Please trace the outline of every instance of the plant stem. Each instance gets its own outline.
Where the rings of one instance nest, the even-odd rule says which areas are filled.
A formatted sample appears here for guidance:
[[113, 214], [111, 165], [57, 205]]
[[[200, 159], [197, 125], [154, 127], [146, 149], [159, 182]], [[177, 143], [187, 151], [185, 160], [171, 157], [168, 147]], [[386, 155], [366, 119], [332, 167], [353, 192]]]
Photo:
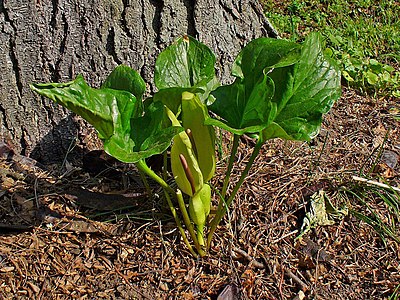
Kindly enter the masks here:
[[[239, 144], [239, 140], [240, 136], [235, 134], [234, 137], [228, 164], [227, 169], [225, 173], [225, 179], [224, 177], [223, 187], [219, 198], [220, 198], [217, 209], [215, 210], [218, 212], [222, 210], [223, 210], [225, 203], [225, 198], [227, 191], [231, 175], [231, 174], [235, 160], [235, 158]], [[214, 221], [216, 217], [215, 216], [211, 224], [213, 224]]]
[[148, 175], [151, 178], [163, 187], [167, 192], [171, 194], [175, 194], [175, 191], [160, 177], [150, 168], [147, 165], [145, 161], [146, 160], [141, 160], [136, 163], [136, 167], [141, 171]]
[[138, 168], [140, 177], [145, 187], [147, 195], [151, 198], [152, 196], [152, 191], [149, 184], [144, 172], [142, 170]]
[[186, 208], [182, 194], [182, 193], [179, 189], [176, 193], [176, 195], [180, 209], [182, 213], [182, 215], [185, 225], [186, 226], [195, 245], [196, 249], [201, 257], [205, 256], [205, 252], [202, 249], [197, 238], [196, 232], [195, 232]]
[[238, 182], [232, 192], [232, 193], [226, 202], [227, 206], [229, 207], [235, 197], [237, 193], [247, 176], [249, 172], [256, 157], [257, 157], [264, 142], [259, 139], [253, 150], [252, 154], [249, 159], [248, 163], [247, 163], [245, 168], [241, 175], [241, 176]]
[[[229, 197], [223, 205], [217, 209], [216, 214], [210, 225], [210, 229], [207, 240], [207, 247], [210, 248], [212, 238], [214, 233], [216, 229], [226, 212], [228, 208], [234, 199], [241, 186], [246, 178], [249, 171], [250, 170], [255, 159], [258, 155], [261, 148], [264, 142], [259, 138], [247, 163], [245, 168], [242, 173], [240, 178]], [[220, 202], [223, 202], [222, 198]]]
[[168, 158], [166, 150], [163, 154], [163, 170], [162, 175], [163, 173], [163, 179], [166, 180], [167, 180], [168, 174]]
[[233, 143], [229, 160], [228, 166], [226, 171], [221, 194], [222, 194], [223, 198], [225, 198], [225, 197], [229, 183], [231, 174], [233, 167], [235, 159], [235, 158], [239, 144], [239, 140], [240, 136], [235, 134], [234, 136]]
[[194, 251], [192, 246], [187, 238], [186, 234], [183, 228], [180, 220], [174, 206], [168, 193], [165, 189], [164, 192], [168, 205], [174, 218], [178, 228], [180, 232], [184, 242], [193, 256], [197, 258], [198, 255]]
[[225, 198], [230, 180], [230, 179], [234, 164], [236, 155], [238, 149], [240, 137], [239, 135], [234, 134], [234, 137], [230, 155], [228, 164], [227, 169], [225, 173], [225, 176], [222, 189], [221, 194], [219, 194], [219, 199], [218, 206], [216, 210], [216, 215], [213, 219], [211, 223], [211, 230], [210, 228], [211, 238], [209, 234], [209, 236], [207, 244], [209, 249], [209, 247], [213, 232], [214, 232], [219, 222], [220, 221], [216, 221], [217, 219], [218, 212], [219, 212], [223, 211], [225, 206], [226, 206], [225, 199]]
[[176, 192], [160, 177], [150, 168], [149, 168], [144, 160], [140, 160], [136, 165], [138, 169], [142, 171], [148, 175], [159, 184], [163, 187], [167, 201], [169, 207], [185, 243], [188, 247], [191, 253], [196, 257], [198, 256], [194, 251], [188, 240], [177, 213], [169, 195], [170, 194], [174, 195], [177, 199], [181, 210], [185, 225], [189, 231], [194, 243], [197, 250], [200, 256], [205, 256], [205, 252], [201, 248], [197, 239], [197, 237], [189, 218], [184, 202], [181, 191]]

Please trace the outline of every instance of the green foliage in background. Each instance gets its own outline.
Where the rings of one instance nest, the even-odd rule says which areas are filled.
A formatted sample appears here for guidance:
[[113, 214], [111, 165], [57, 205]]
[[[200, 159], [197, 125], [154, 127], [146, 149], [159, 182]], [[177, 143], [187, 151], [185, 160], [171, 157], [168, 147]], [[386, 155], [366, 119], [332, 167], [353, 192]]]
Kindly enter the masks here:
[[360, 90], [374, 96], [387, 96], [400, 97], [400, 2], [389, 0], [378, 1], [366, 0], [341, 1], [337, 0], [315, 0], [301, 1], [295, 0], [284, 2], [272, 0], [263, 0], [266, 15], [274, 26], [283, 37], [296, 41], [300, 40], [311, 31], [319, 31], [324, 37], [326, 44], [329, 48], [328, 54], [338, 60], [341, 67], [344, 84]]

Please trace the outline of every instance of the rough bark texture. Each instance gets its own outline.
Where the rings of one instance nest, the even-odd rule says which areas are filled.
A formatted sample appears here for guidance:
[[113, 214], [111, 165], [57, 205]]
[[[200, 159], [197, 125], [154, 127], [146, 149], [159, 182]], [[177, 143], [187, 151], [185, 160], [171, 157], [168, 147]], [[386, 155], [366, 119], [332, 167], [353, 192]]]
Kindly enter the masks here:
[[124, 63], [139, 71], [148, 84], [148, 92], [153, 90], [152, 76], [155, 59], [160, 51], [178, 36], [190, 34], [209, 46], [217, 55], [217, 66], [219, 77], [229, 81], [229, 70], [231, 63], [241, 47], [251, 39], [261, 36], [275, 36], [276, 34], [263, 15], [261, 7], [257, 0], [238, 1], [232, 0], [91, 0], [87, 1], [69, 0], [62, 1], [58, 0], [0, 0], [0, 138], [13, 145], [17, 152], [31, 156], [45, 163], [62, 159], [75, 140], [81, 142], [85, 137], [90, 136], [84, 123], [60, 106], [55, 105], [49, 100], [32, 93], [28, 85], [33, 82], [58, 82], [69, 81], [75, 78], [77, 74], [82, 74], [91, 86], [98, 87], [104, 79], [116, 65]]

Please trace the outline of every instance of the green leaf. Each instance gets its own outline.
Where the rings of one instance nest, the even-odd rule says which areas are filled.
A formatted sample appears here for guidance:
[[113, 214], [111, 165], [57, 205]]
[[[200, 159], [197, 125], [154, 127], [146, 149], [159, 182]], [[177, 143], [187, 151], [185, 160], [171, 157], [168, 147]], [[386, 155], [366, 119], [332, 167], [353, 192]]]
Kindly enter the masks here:
[[134, 149], [137, 151], [141, 151], [152, 148], [154, 143], [158, 143], [156, 144], [167, 142], [162, 139], [156, 141], [162, 136], [168, 135], [169, 130], [170, 131], [175, 133], [169, 138], [168, 143], [165, 148], [162, 152], [168, 147], [174, 135], [184, 130], [181, 126], [169, 127], [165, 128], [163, 125], [164, 123], [163, 121], [166, 116], [164, 109], [164, 105], [160, 102], [154, 102], [147, 108], [144, 115], [131, 120], [132, 130], [131, 136], [135, 141], [137, 146]]
[[376, 85], [379, 81], [379, 76], [374, 73], [370, 71], [368, 71], [364, 73], [365, 78], [366, 76], [367, 82], [371, 85]]
[[299, 44], [280, 39], [266, 38], [259, 38], [252, 41], [242, 49], [235, 60], [232, 69], [232, 75], [246, 80], [248, 86], [253, 86], [259, 79], [262, 75], [268, 73], [268, 71], [274, 68], [279, 68], [292, 65], [299, 60], [300, 50], [301, 48]]
[[276, 105], [271, 101], [274, 93], [274, 84], [268, 76], [264, 76], [260, 82], [256, 83], [249, 93], [247, 90], [245, 82], [238, 78], [233, 84], [226, 86], [221, 86], [211, 94], [216, 99], [210, 107], [212, 111], [222, 118], [222, 120], [208, 118], [205, 124], [217, 126], [236, 134], [240, 135], [249, 132], [259, 132], [268, 125], [269, 119], [273, 117], [276, 111]]
[[185, 92], [190, 92], [195, 94], [202, 91], [200, 89], [192, 88], [185, 88], [175, 87], [173, 88], [168, 88], [160, 90], [153, 95], [152, 101], [155, 102], [161, 102], [171, 110], [175, 115], [179, 112], [182, 100], [182, 93]]
[[165, 49], [157, 58], [155, 68], [155, 84], [159, 90], [170, 88], [200, 88], [205, 92], [210, 88], [209, 83], [215, 79], [215, 57], [211, 50], [206, 46], [193, 38], [188, 36], [184, 36]]
[[354, 82], [354, 80], [349, 73], [345, 70], [343, 70], [342, 73], [343, 77], [349, 82]]
[[292, 139], [292, 137], [288, 135], [284, 129], [278, 124], [274, 122], [272, 122], [269, 126], [262, 131], [263, 136], [262, 136], [264, 141], [275, 138], [275, 137], [279, 137], [283, 139], [290, 140]]
[[232, 69], [232, 74], [237, 77], [234, 83], [227, 86], [221, 86], [210, 94], [216, 100], [210, 105], [209, 109], [219, 116], [219, 119], [207, 119], [205, 124], [217, 126], [239, 135], [246, 133], [259, 132], [269, 125], [276, 116], [277, 108], [277, 103], [280, 99], [274, 95], [281, 92], [276, 87], [279, 82], [274, 83], [268, 75], [274, 68], [281, 68], [292, 65], [297, 62], [300, 56], [300, 46], [294, 43], [283, 40], [279, 40], [268, 38], [260, 38], [251, 42], [241, 51], [236, 59]]
[[141, 111], [143, 111], [142, 98], [144, 93], [146, 89], [146, 85], [143, 79], [138, 72], [129, 67], [125, 65], [119, 65], [112, 71], [103, 84], [101, 88], [109, 88], [117, 90], [124, 90], [129, 92], [133, 94], [136, 98], [138, 100], [138, 104]]
[[236, 134], [251, 133], [262, 131], [262, 140], [279, 137], [284, 139], [307, 140], [312, 138], [318, 133], [322, 120], [322, 114], [327, 112], [339, 97], [341, 92], [340, 81], [340, 72], [337, 65], [324, 56], [321, 44], [321, 38], [319, 34], [313, 33], [306, 40], [301, 47], [288, 41], [264, 38], [255, 40], [245, 47], [238, 56], [233, 67], [232, 74], [238, 78], [231, 86], [221, 86], [210, 94], [216, 99], [209, 107], [219, 118], [206, 120], [206, 124], [220, 127]]
[[134, 95], [126, 91], [107, 88], [97, 89], [92, 88], [87, 85], [82, 76], [79, 75], [75, 80], [67, 83], [33, 84], [30, 88], [40, 94], [47, 97], [69, 109], [82, 117], [95, 127], [104, 144], [104, 148], [107, 153], [123, 162], [133, 163], [156, 154], [164, 152], [170, 145], [173, 137], [178, 133], [183, 130], [181, 127], [172, 127], [162, 128], [162, 122], [164, 115], [164, 105], [160, 102], [149, 105], [143, 116], [139, 116], [137, 101]]
[[330, 110], [334, 103], [341, 96], [340, 72], [338, 67], [335, 62], [325, 57], [323, 51], [321, 43], [321, 35], [317, 33], [312, 33], [307, 38], [303, 44], [299, 62], [292, 66], [287, 68], [286, 74], [279, 70], [274, 70], [270, 75], [274, 82], [280, 82], [281, 86], [278, 90], [284, 90], [279, 101], [277, 114], [274, 122], [280, 126], [285, 131], [285, 135], [273, 135], [265, 130], [262, 135], [269, 138], [281, 137], [287, 139], [288, 136], [295, 140], [310, 140], [318, 134], [322, 120], [322, 115]]
[[32, 84], [31, 89], [36, 92], [51, 99], [57, 103], [67, 108], [82, 117], [95, 127], [99, 134], [99, 137], [104, 140], [109, 139], [116, 134], [122, 141], [130, 134], [130, 118], [137, 113], [137, 100], [130, 92], [110, 89], [94, 89], [88, 86], [80, 74], [74, 81], [63, 83]]
[[388, 72], [390, 73], [395, 71], [395, 68], [390, 65], [385, 65], [387, 64], [383, 65], [383, 69]]
[[135, 96], [138, 101], [141, 101], [146, 89], [146, 85], [143, 79], [140, 74], [128, 66], [124, 65], [119, 65], [112, 71], [103, 84], [101, 88], [109, 88], [117, 90], [123, 90], [127, 91], [131, 93]]
[[130, 119], [130, 134], [129, 139], [122, 144], [120, 140], [112, 139], [105, 141], [104, 146], [106, 152], [123, 162], [134, 163], [142, 159], [150, 157], [154, 155], [163, 153], [170, 145], [174, 136], [183, 130], [183, 128], [177, 126], [163, 127], [163, 120], [165, 115], [164, 106], [161, 102], [156, 102], [149, 105], [146, 109], [143, 116], [140, 116]]

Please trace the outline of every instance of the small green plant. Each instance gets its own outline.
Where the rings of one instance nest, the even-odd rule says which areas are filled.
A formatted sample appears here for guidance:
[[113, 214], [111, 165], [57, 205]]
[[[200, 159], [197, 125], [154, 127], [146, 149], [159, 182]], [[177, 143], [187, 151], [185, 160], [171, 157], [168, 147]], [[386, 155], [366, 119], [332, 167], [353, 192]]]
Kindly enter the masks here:
[[[263, 144], [269, 139], [278, 138], [297, 140], [310, 140], [318, 134], [324, 112], [328, 112], [341, 93], [340, 74], [337, 65], [324, 55], [319, 34], [313, 33], [301, 44], [279, 39], [261, 38], [252, 41], [239, 53], [232, 67], [232, 74], [236, 79], [232, 84], [220, 86], [215, 75], [215, 56], [207, 46], [190, 37], [182, 37], [163, 51], [156, 60], [154, 78], [158, 91], [148, 99], [142, 99], [146, 84], [137, 72], [126, 66], [118, 66], [108, 77], [100, 89], [90, 88], [80, 75], [72, 82], [37, 84], [30, 85], [33, 90], [80, 115], [96, 128], [107, 153], [123, 162], [135, 163], [139, 171], [151, 178], [164, 189], [168, 205], [187, 246], [194, 256], [204, 256], [209, 248], [214, 233], [245, 179]], [[215, 126], [233, 134], [233, 143], [221, 192], [209, 182], [214, 175], [216, 162], [215, 151]], [[229, 195], [227, 191], [239, 143], [240, 135], [249, 134], [258, 138], [250, 158], [238, 181]], [[148, 167], [145, 159], [157, 154], [170, 155], [170, 160], [165, 159], [164, 171], [158, 174]], [[213, 189], [219, 200], [215, 214], [210, 215]], [[175, 180], [177, 188], [168, 185], [168, 170], [172, 170], [172, 176]], [[185, 233], [190, 235], [192, 244]], [[149, 185], [144, 182], [150, 193]]]
[[398, 285], [397, 286], [389, 298], [389, 300], [398, 300], [399, 298], [399, 292], [400, 284]]
[[375, 59], [369, 59], [363, 60], [354, 58], [347, 54], [336, 54], [343, 67], [342, 73], [349, 86], [360, 89], [365, 92], [377, 95], [389, 95], [395, 97], [400, 97], [400, 72], [396, 71], [392, 66], [380, 62]]
[[[378, 233], [385, 245], [387, 244], [386, 237], [388, 237], [399, 243], [400, 239], [398, 232], [397, 224], [399, 224], [400, 218], [400, 198], [398, 192], [376, 188], [377, 187], [368, 187], [354, 186], [353, 188], [343, 190], [354, 200], [359, 206], [358, 210], [350, 209], [350, 213], [360, 220], [371, 226]], [[373, 206], [380, 202], [385, 209], [378, 210]]]

